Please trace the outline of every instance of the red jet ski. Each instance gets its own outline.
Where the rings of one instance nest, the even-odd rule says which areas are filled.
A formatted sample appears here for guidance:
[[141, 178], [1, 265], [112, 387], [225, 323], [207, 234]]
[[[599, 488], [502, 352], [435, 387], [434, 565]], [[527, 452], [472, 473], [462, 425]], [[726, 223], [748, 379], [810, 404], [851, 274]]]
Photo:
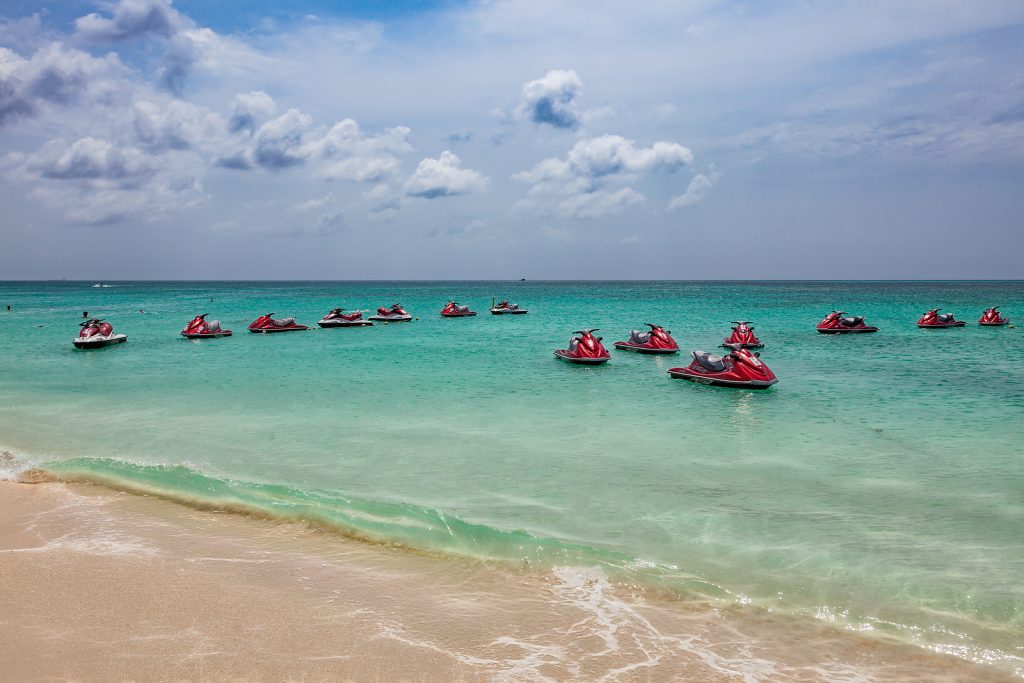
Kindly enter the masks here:
[[846, 312], [840, 311], [833, 311], [824, 318], [817, 326], [817, 331], [822, 334], [874, 333], [878, 331], [877, 327], [869, 326], [865, 324], [863, 316], [858, 316], [844, 317]]
[[1003, 326], [1008, 324], [1011, 320], [1001, 317], [997, 307], [993, 307], [985, 310], [978, 322], [983, 326]]
[[448, 318], [466, 317], [477, 316], [476, 312], [470, 310], [468, 306], [461, 305], [454, 301], [449, 301], [441, 311], [440, 316]]
[[273, 313], [261, 316], [248, 326], [249, 331], [253, 333], [272, 333], [309, 330], [307, 326], [297, 324], [294, 317], [290, 317], [281, 319], [273, 319]]
[[230, 336], [233, 334], [231, 330], [222, 329], [219, 321], [206, 321], [205, 318], [208, 314], [203, 314], [196, 317], [184, 327], [180, 334], [187, 339], [200, 339]]
[[377, 314], [369, 317], [369, 320], [376, 320], [392, 322], [407, 322], [412, 320], [412, 316], [405, 311], [400, 304], [394, 304], [389, 308], [378, 307]]
[[519, 307], [519, 305], [510, 303], [506, 300], [504, 300], [493, 306], [490, 310], [493, 315], [502, 315], [509, 314], [513, 315], [520, 314], [526, 314], [528, 311]]
[[598, 328], [576, 331], [572, 334], [580, 336], [570, 338], [568, 348], [554, 351], [554, 355], [561, 359], [572, 363], [594, 365], [602, 364], [610, 360], [610, 355], [601, 343], [602, 338], [591, 335]]
[[629, 339], [625, 341], [615, 342], [614, 347], [619, 350], [624, 350], [647, 354], [676, 354], [679, 350], [678, 345], [670, 335], [670, 331], [666, 331], [660, 326], [649, 323], [644, 324], [651, 328], [649, 331], [632, 330]]
[[347, 313], [341, 308], [337, 308], [332, 310], [319, 321], [318, 325], [323, 328], [372, 326], [373, 322], [369, 320], [363, 319], [361, 310]]
[[733, 348], [733, 346], [738, 344], [740, 348], [763, 348], [763, 344], [759, 340], [753, 333], [753, 327], [749, 326], [749, 321], [731, 321], [736, 325], [732, 329], [732, 335], [728, 338], [724, 338], [722, 346], [725, 348]]
[[115, 334], [111, 325], [101, 319], [90, 319], [80, 324], [81, 329], [78, 337], [73, 340], [74, 347], [80, 349], [95, 349], [122, 343], [127, 341], [127, 336], [123, 334]]
[[708, 385], [755, 389], [766, 389], [778, 381], [773, 372], [759, 359], [759, 355], [737, 346], [729, 353], [720, 357], [701, 351], [692, 351], [693, 362], [687, 367], [670, 368], [667, 372], [674, 378], [680, 378]]
[[933, 309], [922, 315], [923, 316], [916, 323], [919, 328], [924, 328], [928, 329], [939, 328], [962, 327], [966, 325], [966, 321], [960, 321], [956, 320], [953, 313], [944, 314], [940, 314], [938, 309]]

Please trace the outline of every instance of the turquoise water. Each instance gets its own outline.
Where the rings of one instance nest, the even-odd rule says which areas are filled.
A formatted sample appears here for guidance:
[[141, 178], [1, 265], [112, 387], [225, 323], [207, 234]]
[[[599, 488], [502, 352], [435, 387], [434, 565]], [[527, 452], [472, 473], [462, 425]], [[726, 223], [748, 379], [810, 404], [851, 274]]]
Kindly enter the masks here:
[[[415, 547], [537, 566], [600, 565], [622, 579], [736, 602], [757, 604], [861, 630], [883, 632], [1024, 675], [1024, 445], [1024, 328], [982, 328], [973, 323], [990, 304], [1024, 323], [1023, 283], [595, 283], [119, 283], [109, 288], [56, 283], [0, 283], [0, 443], [17, 454], [16, 469], [37, 466], [194, 501], [237, 506], [270, 515], [317, 520], [354, 535]], [[670, 328], [683, 349], [714, 350], [734, 318], [753, 320], [779, 384], [765, 392], [721, 389], [672, 380], [664, 370], [685, 363], [684, 357], [647, 357], [613, 351], [612, 362], [600, 368], [568, 366], [550, 355], [579, 327], [599, 327], [608, 345], [648, 321]], [[264, 336], [247, 334], [246, 323], [268, 311], [312, 325], [331, 307], [373, 308], [399, 301], [419, 320], [409, 323]], [[83, 310], [109, 320], [130, 342], [101, 351], [77, 352], [70, 346]], [[837, 306], [882, 328], [878, 335], [819, 336], [813, 325]], [[204, 311], [236, 331], [233, 338], [191, 342], [177, 336], [187, 320]], [[971, 323], [962, 329], [923, 331], [913, 326], [920, 312], [939, 305]], [[530, 310], [526, 316], [490, 316], [491, 297], [512, 299]], [[482, 313], [469, 319], [441, 319], [437, 313], [450, 297]]]

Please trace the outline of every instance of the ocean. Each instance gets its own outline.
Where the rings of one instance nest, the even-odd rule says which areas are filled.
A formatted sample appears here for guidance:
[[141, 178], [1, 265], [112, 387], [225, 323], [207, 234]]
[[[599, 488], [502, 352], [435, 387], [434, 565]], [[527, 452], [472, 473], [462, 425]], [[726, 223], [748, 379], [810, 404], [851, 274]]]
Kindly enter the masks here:
[[[59, 477], [275, 518], [311, 521], [347, 536], [433, 554], [543, 574], [571, 567], [598, 570], [614, 583], [784, 614], [884, 638], [894, 638], [1024, 677], [1024, 337], [1021, 328], [983, 328], [975, 321], [989, 305], [1024, 323], [1024, 282], [668, 282], [115, 282], [101, 289], [84, 282], [0, 282], [0, 445], [14, 455], [0, 465], [7, 478], [37, 467]], [[702, 386], [670, 378], [666, 369], [687, 364], [691, 348], [714, 352], [737, 319], [752, 320], [778, 384], [759, 392]], [[576, 367], [553, 358], [575, 329], [596, 327], [608, 347], [648, 321], [666, 327], [683, 352], [661, 358], [614, 351], [605, 367]], [[398, 302], [417, 318], [413, 322], [352, 329], [318, 329], [315, 322], [333, 307], [372, 309]], [[129, 343], [92, 352], [71, 348], [83, 311], [110, 321]], [[814, 325], [833, 308], [865, 316], [877, 335], [817, 335]], [[177, 334], [194, 315], [207, 312], [236, 334], [230, 338], [189, 342]], [[250, 335], [245, 325], [269, 311], [311, 326], [310, 332]], [[956, 312], [968, 327], [921, 331], [913, 325], [923, 311], [937, 307]], [[471, 306], [477, 317], [443, 320], [438, 313], [449, 298]], [[508, 299], [530, 310], [524, 316], [490, 316], [494, 300]]]

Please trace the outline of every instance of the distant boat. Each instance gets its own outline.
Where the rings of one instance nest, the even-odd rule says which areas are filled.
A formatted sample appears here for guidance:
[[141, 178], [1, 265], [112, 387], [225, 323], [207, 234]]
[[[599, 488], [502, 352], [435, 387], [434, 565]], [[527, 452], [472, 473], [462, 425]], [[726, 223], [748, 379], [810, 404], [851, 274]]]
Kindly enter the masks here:
[[112, 287], [112, 285], [101, 283], [96, 283], [91, 287], [96, 288], [107, 288]]

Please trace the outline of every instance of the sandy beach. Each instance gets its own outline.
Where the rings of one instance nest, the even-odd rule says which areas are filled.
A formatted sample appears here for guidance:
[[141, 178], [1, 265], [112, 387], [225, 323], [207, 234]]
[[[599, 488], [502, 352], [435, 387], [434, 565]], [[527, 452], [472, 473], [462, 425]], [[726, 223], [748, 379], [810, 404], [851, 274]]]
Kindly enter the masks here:
[[755, 610], [718, 609], [709, 604], [665, 599], [608, 583], [597, 568], [561, 569], [546, 575], [421, 554], [354, 541], [320, 529], [186, 507], [174, 503], [83, 484], [0, 482], [0, 595], [4, 636], [0, 641], [0, 678], [7, 680], [468, 680], [925, 680], [972, 681], [1005, 679], [984, 668], [911, 646], [864, 637]]

